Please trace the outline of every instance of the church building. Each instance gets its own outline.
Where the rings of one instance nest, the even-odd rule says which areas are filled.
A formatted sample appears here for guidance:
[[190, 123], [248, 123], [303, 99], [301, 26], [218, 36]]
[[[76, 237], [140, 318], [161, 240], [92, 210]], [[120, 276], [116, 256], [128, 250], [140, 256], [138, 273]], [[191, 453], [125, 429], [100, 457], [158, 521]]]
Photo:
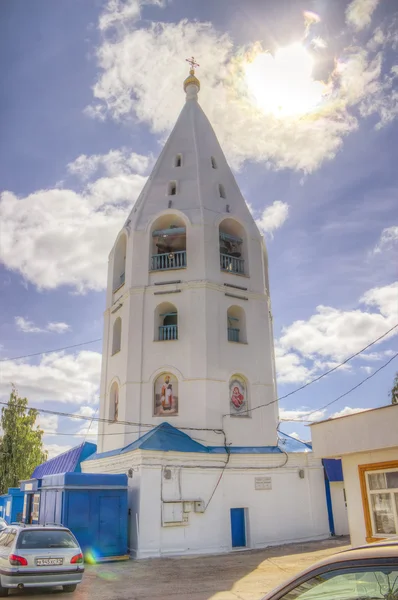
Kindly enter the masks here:
[[278, 409], [267, 254], [264, 240], [247, 206], [213, 130], [198, 101], [200, 86], [191, 60], [191, 70], [183, 85], [186, 99], [175, 126], [110, 253], [103, 342], [98, 451], [81, 464], [85, 473], [128, 473], [129, 488], [129, 548], [136, 558], [174, 554], [223, 552], [238, 548], [260, 548], [273, 544], [327, 538], [329, 530], [322, 462], [314, 458], [310, 446], [278, 431]]

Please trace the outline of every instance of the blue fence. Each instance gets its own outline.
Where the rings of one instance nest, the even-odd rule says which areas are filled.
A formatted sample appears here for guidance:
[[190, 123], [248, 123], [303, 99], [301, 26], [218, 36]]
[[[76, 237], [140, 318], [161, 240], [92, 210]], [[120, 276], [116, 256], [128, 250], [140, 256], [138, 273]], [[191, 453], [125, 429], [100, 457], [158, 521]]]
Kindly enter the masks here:
[[228, 328], [228, 341], [233, 342], [239, 342], [239, 334], [240, 330], [236, 328]]
[[160, 326], [159, 329], [159, 341], [163, 341], [176, 340], [178, 339], [178, 325], [168, 325], [164, 326]]
[[244, 274], [244, 259], [243, 259], [220, 253], [220, 264], [221, 270], [239, 274]]
[[162, 270], [166, 270], [184, 268], [186, 267], [186, 251], [181, 251], [161, 254], [153, 255], [151, 259], [151, 271]]

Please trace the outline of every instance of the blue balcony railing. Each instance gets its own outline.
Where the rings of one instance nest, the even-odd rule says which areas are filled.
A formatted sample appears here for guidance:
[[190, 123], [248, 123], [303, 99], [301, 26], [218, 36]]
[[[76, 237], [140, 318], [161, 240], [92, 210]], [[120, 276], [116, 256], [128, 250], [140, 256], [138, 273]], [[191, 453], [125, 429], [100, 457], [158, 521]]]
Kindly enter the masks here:
[[236, 328], [232, 328], [228, 327], [228, 341], [233, 342], [238, 342], [239, 344], [239, 334], [240, 330]]
[[228, 255], [220, 253], [220, 264], [221, 270], [239, 274], [244, 274], [244, 259], [235, 257]]
[[169, 253], [159, 254], [151, 256], [151, 271], [164, 270], [177, 269], [186, 267], [186, 250]]
[[159, 329], [159, 341], [164, 341], [177, 340], [178, 338], [178, 325], [168, 325], [164, 326], [160, 326]]

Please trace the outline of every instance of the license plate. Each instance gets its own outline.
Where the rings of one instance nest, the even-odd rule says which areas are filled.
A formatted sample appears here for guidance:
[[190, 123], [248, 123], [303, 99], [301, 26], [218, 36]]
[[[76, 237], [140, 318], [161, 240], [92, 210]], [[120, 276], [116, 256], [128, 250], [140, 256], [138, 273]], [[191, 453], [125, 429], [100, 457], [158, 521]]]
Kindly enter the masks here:
[[36, 565], [39, 566], [58, 566], [63, 564], [63, 559], [61, 558], [38, 558], [40, 559], [36, 559]]

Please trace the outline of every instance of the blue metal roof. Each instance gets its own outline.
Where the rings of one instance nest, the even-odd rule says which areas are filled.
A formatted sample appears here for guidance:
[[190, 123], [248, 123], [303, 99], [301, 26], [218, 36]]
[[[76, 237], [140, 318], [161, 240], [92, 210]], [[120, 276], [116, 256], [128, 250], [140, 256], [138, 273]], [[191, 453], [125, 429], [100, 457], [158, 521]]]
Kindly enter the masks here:
[[107, 487], [112, 489], [128, 487], [128, 479], [126, 474], [102, 474], [80, 473], [67, 472], [65, 473], [44, 476], [42, 482], [42, 489], [57, 487], [67, 488], [69, 486], [86, 488], [95, 488], [106, 489]]
[[46, 475], [50, 475], [69, 472], [81, 472], [81, 462], [87, 458], [96, 451], [97, 448], [95, 444], [89, 442], [85, 442], [56, 457], [36, 467], [31, 477], [33, 479], [41, 479]]
[[[139, 449], [144, 450], [173, 451], [178, 452], [213, 453], [217, 454], [225, 452], [225, 446], [205, 446], [193, 440], [190, 436], [166, 422], [164, 422], [159, 425], [145, 434], [137, 440], [123, 448], [101, 453], [96, 453], [89, 456], [88, 460], [92, 460], [119, 455]], [[278, 432], [278, 446], [256, 446], [248, 447], [230, 446], [229, 450], [231, 454], [271, 454], [280, 453], [284, 451], [289, 453], [302, 452], [311, 452], [310, 445], [279, 431]]]
[[326, 475], [329, 482], [342, 482], [343, 478], [342, 463], [340, 459], [324, 459], [322, 460]]

